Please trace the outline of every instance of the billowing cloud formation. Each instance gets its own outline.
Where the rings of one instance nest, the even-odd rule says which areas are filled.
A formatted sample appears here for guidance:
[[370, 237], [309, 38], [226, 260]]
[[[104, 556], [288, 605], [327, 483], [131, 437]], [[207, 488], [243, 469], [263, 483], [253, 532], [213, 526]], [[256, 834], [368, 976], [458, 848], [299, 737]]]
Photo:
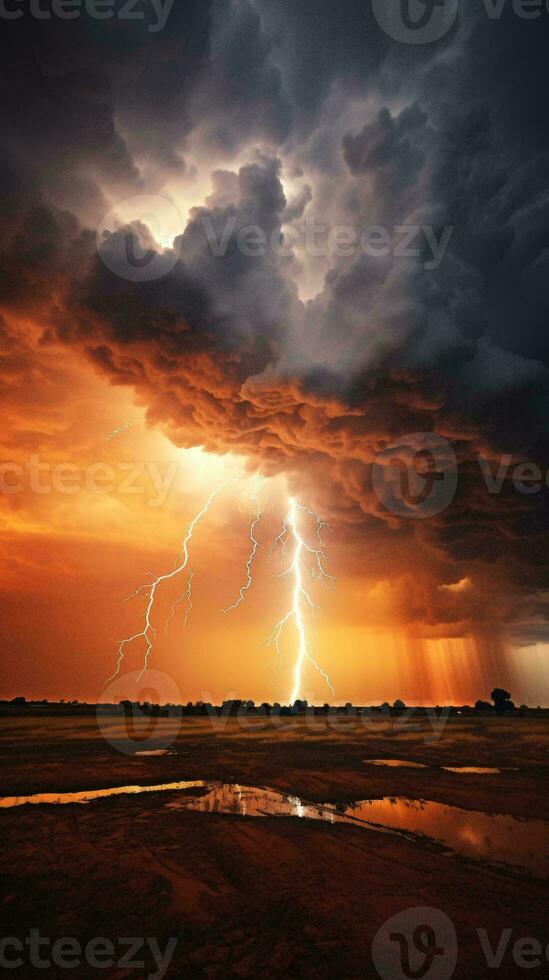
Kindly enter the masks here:
[[[12, 50], [2, 69], [9, 106], [3, 118], [8, 154], [4, 174], [1, 285], [5, 310], [39, 323], [45, 344], [54, 337], [82, 350], [105, 376], [139, 391], [151, 422], [163, 426], [177, 445], [243, 453], [266, 472], [284, 472], [348, 530], [350, 567], [388, 582], [367, 600], [424, 634], [457, 635], [494, 626], [525, 640], [546, 636], [548, 575], [547, 492], [519, 493], [505, 480], [501, 493], [490, 494], [476, 458], [481, 453], [496, 474], [503, 453], [548, 467], [549, 349], [544, 328], [547, 310], [547, 143], [538, 93], [544, 89], [546, 20], [522, 21], [507, 7], [500, 21], [490, 20], [483, 10], [463, 10], [452, 33], [437, 44], [414, 48], [392, 42], [375, 23], [369, 4], [352, 0], [342, 14], [332, 2], [235, 1], [179, 4], [163, 32], [149, 36], [140, 24], [73, 22], [14, 22]], [[372, 485], [372, 465], [386, 445], [420, 432], [441, 434], [454, 446], [460, 473], [453, 503], [427, 520], [406, 521], [386, 508]], [[97, 253], [94, 228], [111, 203], [135, 193], [161, 193], [190, 203], [189, 221], [165, 251], [144, 224], [116, 231], [104, 247], [115, 255], [131, 233], [137, 250], [155, 248], [166, 271], [151, 282], [132, 282], [114, 274]], [[377, 247], [312, 255], [300, 238], [311, 217], [331, 228], [345, 224], [360, 240], [365, 228], [378, 227]], [[249, 226], [260, 228], [267, 248], [242, 248]], [[303, 287], [316, 263], [320, 288], [306, 301]], [[402, 241], [413, 227], [415, 252], [402, 254]], [[384, 560], [363, 557], [372, 547]]]

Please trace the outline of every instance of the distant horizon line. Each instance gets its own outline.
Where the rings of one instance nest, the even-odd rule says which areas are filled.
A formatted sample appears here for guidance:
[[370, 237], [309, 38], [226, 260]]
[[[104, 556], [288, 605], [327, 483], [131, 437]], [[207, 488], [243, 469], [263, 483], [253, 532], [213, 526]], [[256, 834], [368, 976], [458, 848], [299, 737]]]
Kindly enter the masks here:
[[[272, 708], [291, 709], [297, 704], [305, 704], [307, 708], [321, 710], [327, 708], [364, 710], [368, 708], [377, 709], [401, 710], [418, 709], [442, 709], [447, 708], [459, 710], [466, 709], [473, 711], [483, 710], [475, 706], [480, 701], [488, 708], [496, 710], [493, 702], [478, 697], [476, 703], [449, 702], [439, 703], [415, 701], [406, 702], [402, 699], [397, 699], [391, 703], [387, 701], [373, 701], [361, 703], [355, 703], [351, 701], [329, 702], [309, 702], [306, 698], [298, 699], [293, 703], [277, 701], [256, 701], [250, 698], [229, 698], [217, 703], [208, 701], [164, 702], [143, 701], [124, 698], [117, 701], [91, 701], [65, 698], [59, 699], [37, 698], [29, 698], [24, 695], [18, 695], [11, 698], [0, 697], [0, 705], [18, 707], [28, 706], [87, 707], [111, 706], [119, 707], [124, 703], [147, 705], [161, 708], [176, 707], [188, 710], [203, 707], [218, 709], [231, 704], [248, 705], [251, 711], [267, 707]], [[528, 705], [524, 703], [513, 705], [516, 712], [525, 708], [530, 711], [549, 710], [549, 705]]]

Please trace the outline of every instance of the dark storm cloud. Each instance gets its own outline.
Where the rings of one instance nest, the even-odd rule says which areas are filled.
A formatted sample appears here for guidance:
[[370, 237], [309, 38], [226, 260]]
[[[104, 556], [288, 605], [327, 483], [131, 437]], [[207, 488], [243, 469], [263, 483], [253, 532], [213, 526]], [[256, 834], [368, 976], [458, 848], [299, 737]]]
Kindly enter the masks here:
[[401, 193], [403, 188], [414, 184], [426, 161], [426, 154], [420, 147], [421, 139], [426, 129], [427, 117], [417, 104], [402, 111], [395, 120], [388, 109], [381, 110], [373, 123], [366, 125], [361, 133], [355, 136], [350, 134], [343, 139], [344, 159], [353, 175], [368, 174], [379, 185], [378, 189], [385, 199], [389, 195]]
[[[401, 597], [410, 618], [467, 630], [491, 617], [522, 636], [544, 635], [549, 584], [547, 495], [489, 494], [478, 471], [477, 453], [510, 452], [549, 464], [546, 423], [549, 401], [547, 314], [547, 141], [540, 99], [548, 78], [542, 47], [546, 21], [488, 20], [483, 11], [464, 9], [459, 27], [440, 43], [415, 49], [393, 43], [381, 32], [366, 1], [349, 0], [343, 11], [329, 0], [214, 0], [176, 5], [164, 31], [151, 37], [140, 25], [17, 22], [2, 70], [6, 108], [1, 124], [9, 154], [0, 283], [5, 309], [34, 315], [45, 333], [79, 345], [112, 381], [134, 386], [148, 405], [150, 420], [165, 426], [176, 443], [245, 453], [268, 472], [283, 471], [318, 498], [331, 516], [351, 525], [359, 541], [384, 540], [395, 580], [407, 581], [420, 568], [425, 583], [415, 611]], [[166, 175], [185, 174], [195, 146], [211, 152], [214, 190], [174, 244], [177, 261], [165, 253], [166, 275], [150, 283], [131, 283], [112, 274], [97, 254], [87, 219], [107, 197], [157, 190]], [[318, 207], [335, 223], [427, 226], [437, 241], [451, 227], [443, 262], [427, 269], [423, 258], [363, 255], [333, 258], [322, 292], [306, 305], [298, 299], [299, 256], [244, 255], [236, 237], [247, 225], [258, 225], [269, 238]], [[454, 503], [432, 520], [408, 524], [385, 510], [372, 489], [371, 464], [387, 442], [419, 431], [438, 431], [454, 443], [462, 476]], [[287, 197], [282, 183], [284, 162], [303, 185]], [[440, 592], [441, 585], [470, 576], [473, 590]], [[230, 227], [225, 254], [215, 256], [206, 229], [219, 240]], [[224, 158], [242, 151], [248, 155], [245, 166], [224, 165]], [[148, 229], [135, 226], [141, 244], [157, 247]], [[497, 586], [500, 608], [489, 598]]]
[[[227, 206], [215, 205], [215, 194], [211, 200], [215, 206], [196, 208], [182, 236], [173, 245], [180, 258], [171, 274], [147, 284], [135, 284], [129, 288], [127, 282], [110, 272], [96, 254], [90, 256], [90, 274], [81, 287], [72, 290], [69, 300], [77, 313], [89, 314], [113, 328], [115, 338], [125, 342], [144, 340], [153, 346], [166, 334], [174, 345], [173, 355], [184, 355], [188, 344], [197, 344], [238, 358], [259, 350], [264, 351], [262, 366], [276, 354], [276, 346], [295, 318], [299, 307], [295, 288], [283, 274], [274, 254], [268, 250], [264, 257], [250, 258], [236, 245], [239, 232], [251, 226], [261, 227], [268, 234], [279, 231], [286, 202], [279, 176], [280, 163], [276, 159], [260, 157], [258, 162], [242, 167], [235, 182], [233, 203]], [[228, 233], [223, 255], [215, 255], [215, 247]], [[141, 229], [141, 248], [152, 243], [146, 237], [146, 230]], [[118, 248], [122, 231], [112, 237], [112, 248]]]
[[501, 21], [489, 20], [481, 7], [473, 19], [467, 44], [454, 64], [450, 86], [440, 66], [434, 66], [426, 81], [431, 115], [440, 133], [435, 173], [436, 191], [445, 205], [444, 218], [457, 226], [454, 245], [459, 245], [464, 258], [482, 272], [485, 279], [484, 305], [488, 332], [493, 341], [509, 350], [548, 361], [547, 324], [547, 262], [549, 131], [538, 94], [547, 84], [547, 48], [549, 41], [549, 17], [524, 22], [515, 16], [510, 5], [505, 5]]

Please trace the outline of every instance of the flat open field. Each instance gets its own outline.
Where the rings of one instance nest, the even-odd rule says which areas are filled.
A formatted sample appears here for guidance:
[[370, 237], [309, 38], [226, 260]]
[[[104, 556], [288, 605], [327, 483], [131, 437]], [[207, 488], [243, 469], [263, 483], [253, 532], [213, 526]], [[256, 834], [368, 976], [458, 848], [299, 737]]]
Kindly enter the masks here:
[[[132, 785], [151, 786], [185, 780], [228, 784], [236, 802], [232, 812], [206, 812], [173, 804], [208, 798], [208, 787], [109, 797], [86, 804], [18, 806], [0, 809], [3, 935], [24, 938], [33, 928], [50, 938], [75, 937], [83, 944], [95, 937], [156, 937], [162, 948], [170, 937], [179, 938], [166, 977], [217, 977], [376, 978], [380, 961], [371, 955], [374, 936], [388, 918], [406, 909], [429, 906], [447, 913], [456, 928], [458, 948], [457, 978], [548, 976], [549, 965], [543, 953], [540, 966], [526, 970], [512, 955], [514, 941], [530, 936], [547, 946], [549, 826], [548, 761], [549, 721], [499, 718], [449, 720], [436, 738], [430, 723], [389, 719], [364, 725], [351, 718], [337, 720], [337, 731], [323, 720], [288, 719], [290, 731], [232, 719], [215, 728], [207, 718], [160, 723], [136, 749], [149, 751], [170, 742], [168, 755], [130, 755], [115, 748], [118, 722], [101, 732], [93, 718], [1, 718], [2, 797], [95, 790]], [[352, 801], [383, 800], [397, 833], [388, 831], [376, 803], [369, 818], [337, 822]], [[145, 968], [79, 966], [77, 976], [134, 977], [156, 974], [152, 959]], [[514, 930], [498, 969], [489, 969], [478, 932], [485, 929], [492, 948], [497, 946], [503, 929]], [[249, 787], [276, 790], [258, 808], [268, 813], [271, 798], [290, 799], [291, 815], [254, 816], [258, 805]], [[300, 819], [307, 803], [339, 805], [315, 819]], [[400, 768], [366, 764], [365, 760], [411, 760], [428, 768]], [[27, 966], [11, 975], [68, 976], [76, 972], [54, 967], [47, 973]], [[441, 766], [497, 768], [497, 773], [453, 773]], [[492, 821], [481, 814], [504, 814], [510, 819]], [[438, 972], [421, 974], [444, 980], [443, 963]]]

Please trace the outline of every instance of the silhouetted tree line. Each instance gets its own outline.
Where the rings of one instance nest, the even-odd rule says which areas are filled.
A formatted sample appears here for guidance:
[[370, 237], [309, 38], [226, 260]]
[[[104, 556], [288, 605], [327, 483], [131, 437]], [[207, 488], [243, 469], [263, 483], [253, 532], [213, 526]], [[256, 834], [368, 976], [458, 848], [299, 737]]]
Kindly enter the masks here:
[[[0, 699], [0, 714], [7, 714], [19, 711], [31, 714], [62, 714], [93, 715], [99, 710], [105, 714], [139, 714], [154, 717], [182, 716], [187, 717], [216, 717], [256, 716], [265, 718], [274, 715], [284, 717], [298, 716], [307, 713], [317, 716], [338, 715], [399, 717], [409, 710], [413, 710], [415, 716], [427, 715], [427, 708], [411, 706], [408, 710], [404, 701], [398, 699], [391, 705], [387, 702], [374, 706], [356, 706], [349, 702], [344, 705], [309, 705], [308, 701], [301, 699], [296, 700], [293, 705], [283, 705], [278, 702], [256, 704], [253, 700], [239, 699], [226, 700], [220, 706], [204, 701], [189, 702], [185, 705], [173, 704], [161, 705], [148, 702], [143, 703], [124, 700], [119, 703], [86, 704], [74, 700], [70, 701], [50, 702], [46, 700], [28, 700], [22, 695], [8, 701]], [[532, 709], [523, 704], [517, 709], [509, 692], [502, 688], [494, 688], [491, 694], [492, 701], [477, 700], [474, 706], [448, 707], [437, 705], [434, 710], [439, 713], [446, 709], [452, 715], [465, 716], [488, 714], [503, 716], [507, 714], [524, 715], [533, 711], [549, 713], [549, 709]]]

